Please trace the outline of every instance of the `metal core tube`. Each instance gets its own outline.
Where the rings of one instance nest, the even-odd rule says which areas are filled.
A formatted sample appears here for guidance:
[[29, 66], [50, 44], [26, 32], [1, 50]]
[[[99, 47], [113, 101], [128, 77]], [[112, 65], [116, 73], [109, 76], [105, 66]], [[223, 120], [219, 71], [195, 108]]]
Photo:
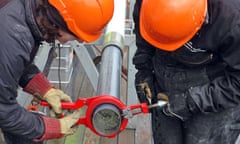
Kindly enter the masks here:
[[102, 105], [94, 111], [92, 121], [94, 127], [96, 131], [102, 135], [107, 135], [105, 136], [111, 135], [115, 133], [119, 132], [119, 131], [121, 124], [121, 116], [118, 109], [113, 105], [109, 104], [104, 104]]
[[[114, 3], [115, 7], [113, 17], [107, 27], [104, 42], [104, 50], [103, 48], [101, 63], [99, 75], [97, 91], [97, 95], [110, 95], [120, 99], [121, 91], [121, 74], [122, 58], [123, 54], [122, 54], [124, 34], [125, 24], [125, 20], [126, 2], [122, 0], [115, 0]], [[94, 110], [92, 122], [97, 132], [103, 135], [110, 135], [119, 132], [122, 123], [121, 112], [117, 106], [107, 103], [101, 105]]]

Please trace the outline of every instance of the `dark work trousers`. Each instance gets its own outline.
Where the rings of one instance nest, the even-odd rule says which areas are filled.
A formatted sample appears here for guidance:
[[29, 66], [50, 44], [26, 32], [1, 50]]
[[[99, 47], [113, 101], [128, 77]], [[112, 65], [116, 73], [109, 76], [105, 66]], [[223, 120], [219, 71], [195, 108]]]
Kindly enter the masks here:
[[161, 109], [157, 109], [157, 108], [152, 110], [152, 130], [153, 134], [154, 144], [184, 144], [183, 141], [183, 136], [182, 125], [181, 121], [175, 118], [167, 116], [164, 114], [163, 114]]

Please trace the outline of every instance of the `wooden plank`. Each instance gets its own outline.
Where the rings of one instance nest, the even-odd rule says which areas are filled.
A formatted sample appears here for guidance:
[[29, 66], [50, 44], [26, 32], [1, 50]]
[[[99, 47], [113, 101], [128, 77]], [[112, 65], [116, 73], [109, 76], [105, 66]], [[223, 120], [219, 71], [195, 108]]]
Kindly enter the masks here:
[[139, 114], [141, 115], [137, 115], [136, 118], [138, 122], [136, 126], [136, 144], [153, 144], [152, 137], [151, 122], [151, 118], [150, 114]]
[[100, 142], [100, 144], [117, 144], [118, 138], [118, 137], [111, 138], [101, 137]]
[[124, 131], [119, 134], [119, 137], [118, 144], [135, 144], [135, 129], [125, 129]]
[[100, 137], [95, 134], [89, 129], [87, 128], [84, 135], [84, 139], [82, 143], [83, 144], [99, 144]]

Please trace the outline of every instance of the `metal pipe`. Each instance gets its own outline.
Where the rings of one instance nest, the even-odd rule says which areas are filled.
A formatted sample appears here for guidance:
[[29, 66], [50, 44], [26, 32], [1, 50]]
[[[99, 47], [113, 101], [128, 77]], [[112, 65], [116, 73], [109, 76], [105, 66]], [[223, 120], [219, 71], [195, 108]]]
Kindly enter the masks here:
[[[120, 99], [121, 93], [121, 74], [122, 58], [123, 56], [122, 51], [124, 44], [124, 37], [125, 21], [126, 1], [122, 0], [115, 0], [114, 3], [115, 7], [113, 17], [107, 27], [104, 42], [104, 48], [102, 52], [102, 56], [100, 70], [99, 74], [98, 85], [96, 95], [110, 95]], [[96, 130], [100, 133], [104, 135], [110, 135], [119, 132], [122, 122], [120, 109], [115, 106], [111, 104], [104, 104], [95, 109], [93, 116], [93, 123]]]
[[99, 79], [98, 82], [97, 95], [101, 95], [106, 94], [114, 96], [118, 98], [120, 98], [120, 90], [121, 74], [122, 56], [122, 54], [121, 49], [113, 45], [108, 45], [104, 50], [102, 54], [102, 58], [101, 62]]
[[97, 132], [101, 134], [102, 135], [108, 136], [116, 133], [120, 131], [119, 130], [121, 125], [121, 116], [118, 109], [113, 105], [109, 104], [104, 104], [102, 105], [94, 111], [92, 120], [93, 126]]
[[102, 57], [100, 70], [99, 77], [97, 92], [97, 95], [107, 94], [120, 98], [120, 91], [121, 77], [122, 55], [122, 51], [124, 44], [124, 35], [125, 21], [126, 1], [122, 0], [115, 0], [114, 3], [115, 7], [113, 17], [107, 27], [104, 42], [104, 48], [102, 53]]

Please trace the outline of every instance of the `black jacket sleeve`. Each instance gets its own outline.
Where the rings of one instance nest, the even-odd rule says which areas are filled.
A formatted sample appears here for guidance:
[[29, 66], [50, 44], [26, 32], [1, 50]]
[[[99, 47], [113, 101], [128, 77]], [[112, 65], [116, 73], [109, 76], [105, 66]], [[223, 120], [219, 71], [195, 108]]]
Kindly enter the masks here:
[[19, 84], [23, 89], [33, 77], [40, 72], [40, 71], [36, 65], [32, 64], [31, 64], [27, 67], [26, 67], [19, 81]]
[[133, 58], [133, 63], [135, 66], [137, 70], [148, 70], [152, 71], [153, 69], [152, 59], [155, 52], [155, 48], [143, 39], [140, 34], [140, 30], [139, 19], [140, 11], [142, 0], [137, 0], [134, 6], [133, 16], [134, 24], [135, 22], [135, 27], [134, 31], [136, 35], [136, 43], [137, 49], [134, 57]]
[[215, 112], [236, 106], [240, 104], [240, 28], [238, 24], [237, 26], [227, 33], [222, 41], [221, 45], [218, 50], [218, 52], [222, 59], [227, 65], [226, 69], [224, 71], [224, 75], [219, 77], [217, 77], [212, 81], [209, 83], [202, 86], [197, 87], [193, 87], [189, 89], [189, 93], [200, 110], [206, 112]]

